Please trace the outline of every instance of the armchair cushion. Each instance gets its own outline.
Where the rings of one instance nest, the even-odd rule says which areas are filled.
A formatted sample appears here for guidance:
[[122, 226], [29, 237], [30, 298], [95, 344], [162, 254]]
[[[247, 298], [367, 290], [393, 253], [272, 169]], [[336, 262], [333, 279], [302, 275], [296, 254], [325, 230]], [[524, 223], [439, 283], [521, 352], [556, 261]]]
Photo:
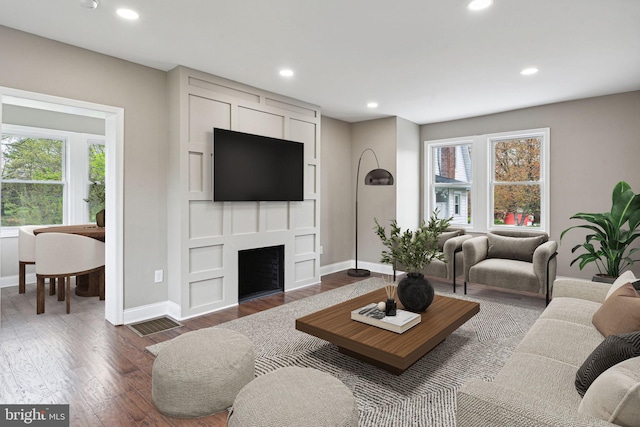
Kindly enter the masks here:
[[501, 258], [518, 260], [532, 263], [534, 251], [539, 246], [547, 240], [546, 236], [542, 235], [533, 237], [517, 237], [503, 236], [492, 233], [487, 233], [488, 243], [488, 258]]
[[592, 321], [597, 330], [606, 337], [619, 334], [640, 331], [640, 297], [631, 284], [627, 283], [616, 290], [612, 295], [608, 297], [594, 315]]

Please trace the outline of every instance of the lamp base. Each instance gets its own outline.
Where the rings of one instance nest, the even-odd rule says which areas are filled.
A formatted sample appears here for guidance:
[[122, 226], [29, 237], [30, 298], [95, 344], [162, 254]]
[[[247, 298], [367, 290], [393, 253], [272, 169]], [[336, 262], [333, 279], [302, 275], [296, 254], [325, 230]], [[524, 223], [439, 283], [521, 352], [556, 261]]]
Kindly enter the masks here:
[[366, 269], [362, 269], [357, 268], [353, 269], [349, 269], [347, 272], [348, 275], [352, 277], [365, 277], [370, 276], [370, 271]]

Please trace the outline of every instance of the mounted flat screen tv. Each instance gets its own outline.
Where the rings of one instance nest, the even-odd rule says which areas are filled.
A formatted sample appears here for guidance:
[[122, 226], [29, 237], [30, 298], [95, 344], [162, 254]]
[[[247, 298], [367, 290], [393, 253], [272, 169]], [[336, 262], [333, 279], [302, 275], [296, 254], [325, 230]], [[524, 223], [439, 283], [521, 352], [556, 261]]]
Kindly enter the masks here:
[[213, 201], [302, 201], [304, 189], [304, 144], [297, 142], [216, 128], [213, 130]]

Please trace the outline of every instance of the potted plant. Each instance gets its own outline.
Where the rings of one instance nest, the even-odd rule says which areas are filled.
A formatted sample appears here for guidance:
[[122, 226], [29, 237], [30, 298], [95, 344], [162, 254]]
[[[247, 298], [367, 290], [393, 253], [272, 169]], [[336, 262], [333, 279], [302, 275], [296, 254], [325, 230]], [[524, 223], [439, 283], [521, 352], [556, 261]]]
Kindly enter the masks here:
[[104, 227], [105, 203], [105, 184], [104, 180], [99, 180], [89, 183], [89, 196], [83, 200], [89, 204], [90, 213], [91, 217], [95, 211], [96, 222], [99, 227]]
[[635, 194], [628, 183], [621, 181], [614, 188], [612, 196], [612, 206], [610, 212], [600, 213], [577, 213], [569, 218], [574, 219], [580, 219], [590, 223], [570, 227], [561, 233], [560, 240], [570, 229], [581, 228], [591, 231], [585, 237], [585, 242], [572, 248], [572, 254], [582, 247], [585, 251], [572, 260], [571, 265], [579, 261], [580, 271], [589, 263], [595, 263], [600, 273], [595, 276], [606, 277], [606, 281], [612, 283], [622, 272], [637, 260], [631, 257], [639, 248], [630, 248], [631, 244], [640, 236], [638, 229], [640, 225], [640, 194]]
[[437, 209], [432, 214], [428, 223], [422, 222], [416, 231], [407, 230], [403, 232], [394, 219], [390, 225], [390, 233], [388, 237], [384, 226], [383, 228], [375, 218], [375, 229], [383, 244], [387, 249], [382, 252], [381, 262], [394, 265], [398, 263], [404, 266], [407, 271], [407, 276], [398, 283], [398, 297], [406, 309], [418, 312], [426, 310], [433, 300], [434, 294], [433, 287], [420, 271], [434, 259], [444, 260], [444, 254], [440, 252], [438, 245], [438, 236], [448, 228], [453, 218], [439, 219]]

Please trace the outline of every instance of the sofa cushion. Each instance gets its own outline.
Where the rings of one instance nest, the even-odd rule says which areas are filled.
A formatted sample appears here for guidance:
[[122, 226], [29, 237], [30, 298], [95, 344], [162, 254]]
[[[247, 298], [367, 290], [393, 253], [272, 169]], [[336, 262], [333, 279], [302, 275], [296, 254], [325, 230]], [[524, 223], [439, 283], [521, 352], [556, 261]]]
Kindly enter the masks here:
[[576, 368], [563, 362], [539, 355], [522, 353], [514, 353], [504, 365], [496, 376], [494, 382], [531, 397], [542, 399], [576, 410], [580, 403], [580, 397], [574, 392], [573, 383]]
[[[524, 353], [535, 354], [573, 366], [573, 375], [591, 353], [603, 340], [602, 335], [591, 325], [587, 326], [555, 319], [538, 319], [515, 349], [513, 353]], [[573, 388], [573, 377], [569, 382], [569, 386]]]
[[632, 282], [636, 280], [635, 276], [633, 272], [629, 270], [627, 270], [618, 277], [611, 286], [607, 293], [606, 298], [609, 298], [618, 288], [627, 283]]
[[590, 415], [615, 424], [628, 427], [640, 425], [640, 357], [635, 357], [622, 362], [610, 368], [600, 375], [588, 389], [578, 409], [578, 413]]
[[608, 297], [594, 315], [592, 320], [595, 327], [599, 331], [605, 336], [627, 333], [636, 331], [640, 331], [640, 296], [629, 282], [621, 286]]
[[543, 235], [532, 237], [514, 237], [497, 235], [492, 233], [487, 233], [488, 243], [488, 258], [496, 258], [513, 259], [532, 263], [534, 250], [548, 239]]
[[585, 326], [591, 327], [593, 315], [602, 305], [592, 301], [576, 298], [566, 297], [557, 297], [554, 295], [553, 299], [541, 315], [539, 319], [550, 319], [561, 320]]
[[598, 376], [611, 367], [618, 363], [633, 357], [640, 356], [640, 331], [627, 334], [619, 335], [612, 335], [605, 339], [591, 354], [577, 371], [575, 381], [575, 387], [579, 394], [583, 396]]

